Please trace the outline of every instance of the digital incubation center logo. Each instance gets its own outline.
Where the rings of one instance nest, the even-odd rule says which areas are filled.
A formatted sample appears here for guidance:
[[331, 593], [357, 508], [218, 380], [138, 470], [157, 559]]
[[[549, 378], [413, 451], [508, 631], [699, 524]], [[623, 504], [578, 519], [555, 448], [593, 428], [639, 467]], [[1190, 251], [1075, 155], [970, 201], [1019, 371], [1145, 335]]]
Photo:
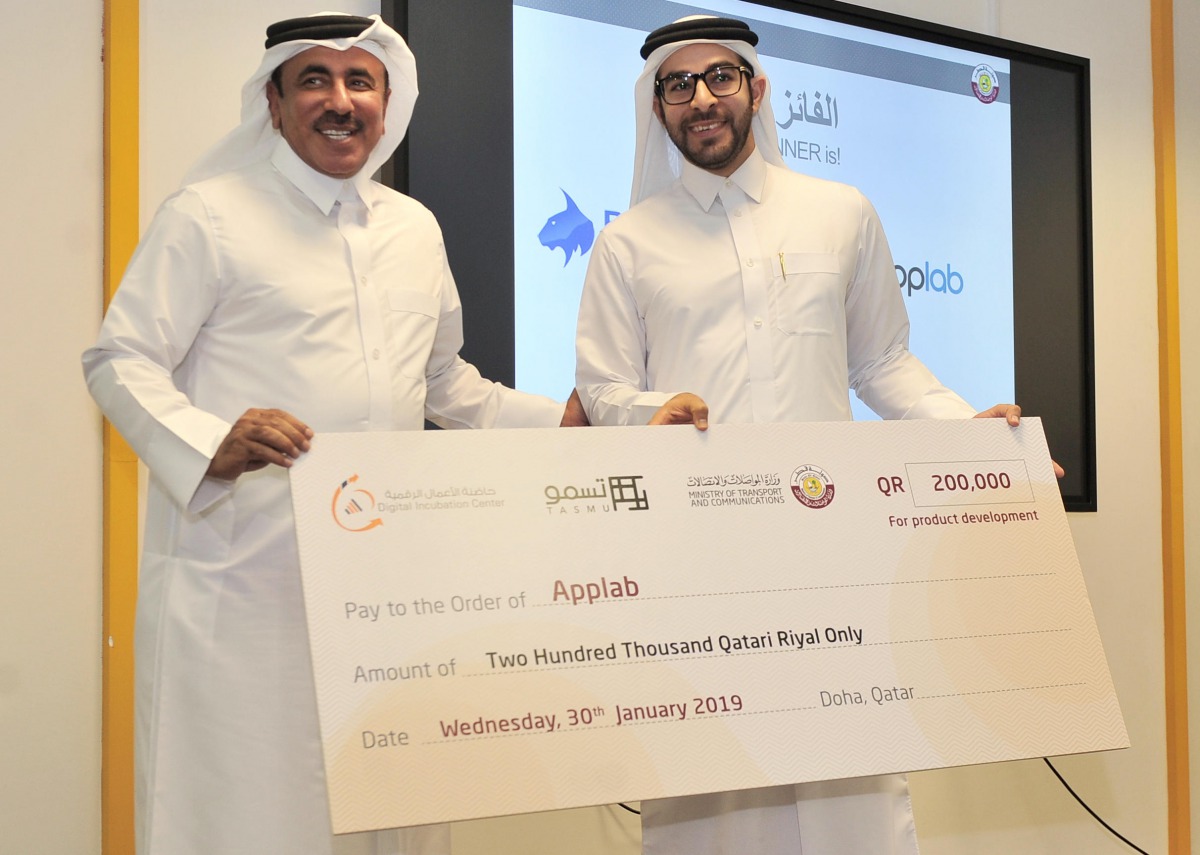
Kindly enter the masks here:
[[828, 473], [816, 466], [809, 464], [804, 464], [793, 471], [790, 481], [792, 493], [799, 502], [809, 508], [825, 508], [834, 500], [835, 488], [832, 480]]
[[331, 506], [332, 516], [340, 528], [352, 532], [363, 532], [382, 525], [384, 521], [379, 517], [371, 517], [376, 504], [373, 494], [368, 490], [358, 486], [359, 475], [354, 474], [341, 483], [334, 491]]

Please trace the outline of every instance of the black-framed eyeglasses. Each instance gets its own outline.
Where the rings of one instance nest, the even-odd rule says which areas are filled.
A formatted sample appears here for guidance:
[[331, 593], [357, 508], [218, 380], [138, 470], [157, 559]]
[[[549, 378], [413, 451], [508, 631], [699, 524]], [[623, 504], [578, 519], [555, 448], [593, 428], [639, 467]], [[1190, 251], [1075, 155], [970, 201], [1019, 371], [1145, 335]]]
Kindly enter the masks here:
[[716, 66], [702, 73], [682, 72], [670, 74], [655, 80], [655, 92], [668, 105], [681, 105], [690, 103], [695, 96], [697, 80], [702, 79], [709, 91], [714, 97], [723, 98], [737, 94], [741, 88], [743, 75], [753, 77], [753, 70], [744, 66]]

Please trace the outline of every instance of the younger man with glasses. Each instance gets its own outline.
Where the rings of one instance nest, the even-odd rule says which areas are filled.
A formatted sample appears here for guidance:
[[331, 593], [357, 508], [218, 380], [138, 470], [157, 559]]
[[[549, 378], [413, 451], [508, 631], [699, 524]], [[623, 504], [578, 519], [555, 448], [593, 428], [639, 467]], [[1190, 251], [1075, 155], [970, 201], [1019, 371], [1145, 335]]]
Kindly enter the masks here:
[[[635, 86], [638, 147], [630, 208], [597, 237], [584, 286], [577, 335], [577, 386], [593, 424], [643, 424], [664, 405], [680, 423], [715, 421], [754, 422], [851, 419], [849, 388], [884, 418], [970, 418], [976, 411], [940, 382], [908, 349], [908, 322], [882, 226], [871, 204], [853, 187], [801, 175], [786, 168], [779, 153], [766, 78], [754, 48], [759, 38], [741, 21], [696, 15], [650, 33], [641, 51], [647, 65]], [[643, 849], [654, 855], [776, 855], [916, 855], [917, 843], [906, 781], [899, 775], [643, 802]], [[1000, 404], [978, 415], [1019, 420], [1019, 407]]]

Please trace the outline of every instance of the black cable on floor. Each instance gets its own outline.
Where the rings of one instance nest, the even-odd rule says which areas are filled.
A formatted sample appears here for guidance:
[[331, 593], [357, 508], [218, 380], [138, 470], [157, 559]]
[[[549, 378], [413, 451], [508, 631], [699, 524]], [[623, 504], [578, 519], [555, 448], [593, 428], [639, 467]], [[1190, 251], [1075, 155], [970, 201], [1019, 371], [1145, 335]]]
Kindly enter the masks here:
[[1138, 853], [1149, 855], [1146, 851], [1137, 846], [1114, 829], [1106, 822], [1079, 797], [1047, 757], [1042, 759], [1064, 787], [1089, 814], [1107, 830]]
[[[1073, 789], [1048, 758], [1042, 758], [1063, 786], [1088, 813], [1107, 830], [1131, 848], [1142, 855], [1150, 855], [1146, 851], [1140, 848], [1118, 832], [1097, 814]], [[618, 803], [618, 806], [633, 814], [640, 815], [640, 811], [634, 809], [623, 803]]]

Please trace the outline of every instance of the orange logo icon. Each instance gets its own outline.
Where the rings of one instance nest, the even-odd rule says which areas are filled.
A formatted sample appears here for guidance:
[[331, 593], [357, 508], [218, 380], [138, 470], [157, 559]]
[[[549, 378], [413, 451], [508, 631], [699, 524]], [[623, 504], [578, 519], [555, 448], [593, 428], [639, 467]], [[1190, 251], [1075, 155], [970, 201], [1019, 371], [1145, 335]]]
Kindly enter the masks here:
[[380, 517], [369, 518], [369, 514], [375, 509], [375, 499], [370, 491], [357, 487], [358, 475], [354, 474], [342, 483], [333, 494], [331, 509], [335, 522], [343, 529], [353, 532], [363, 532], [384, 524]]

